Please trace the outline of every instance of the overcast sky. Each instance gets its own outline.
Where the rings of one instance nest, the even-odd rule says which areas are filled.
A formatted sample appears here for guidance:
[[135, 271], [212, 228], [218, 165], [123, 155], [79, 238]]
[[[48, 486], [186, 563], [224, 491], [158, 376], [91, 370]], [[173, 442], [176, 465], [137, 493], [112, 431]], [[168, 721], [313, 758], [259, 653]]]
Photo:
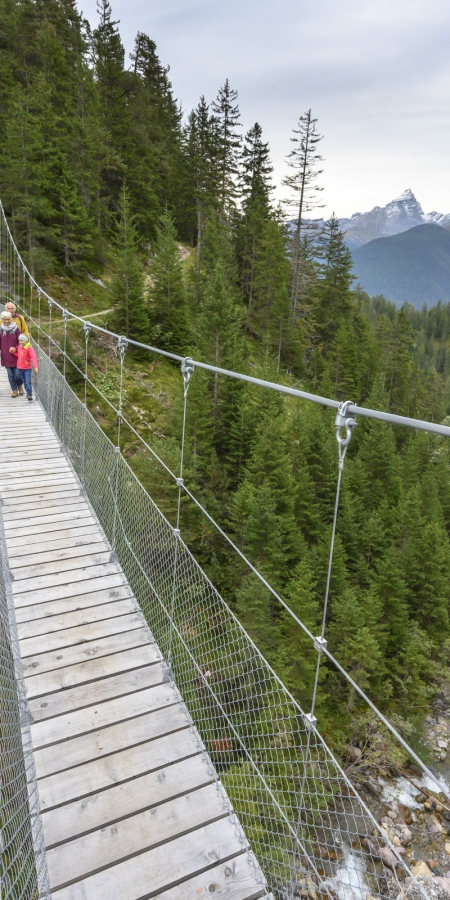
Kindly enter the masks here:
[[[324, 138], [321, 144], [324, 171], [321, 180], [326, 211], [345, 216], [386, 203], [407, 188], [411, 188], [426, 211], [450, 212], [450, 55], [449, 50], [450, 2], [444, 0], [246, 0], [111, 0], [114, 18], [120, 20], [120, 31], [128, 55], [137, 29], [146, 32], [156, 42], [161, 62], [170, 65], [173, 90], [187, 113], [196, 104], [202, 92], [210, 102], [227, 77], [238, 93], [244, 131], [258, 120], [270, 145], [277, 183], [286, 172], [284, 158], [290, 147], [290, 136], [300, 114], [311, 107]], [[97, 20], [95, 0], [79, 0], [81, 10], [94, 26]]]

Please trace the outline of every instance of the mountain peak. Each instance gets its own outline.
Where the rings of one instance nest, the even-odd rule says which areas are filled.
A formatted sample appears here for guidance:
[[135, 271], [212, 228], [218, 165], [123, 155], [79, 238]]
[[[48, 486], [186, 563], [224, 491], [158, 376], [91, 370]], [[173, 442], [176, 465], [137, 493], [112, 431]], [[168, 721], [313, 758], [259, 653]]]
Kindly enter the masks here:
[[411, 201], [417, 202], [415, 196], [409, 187], [401, 194], [392, 200], [388, 205], [399, 202], [413, 200]]
[[450, 214], [445, 215], [437, 212], [425, 214], [420, 204], [410, 188], [406, 189], [384, 207], [375, 206], [371, 211], [355, 214], [349, 219], [340, 219], [340, 226], [346, 234], [346, 241], [350, 249], [356, 249], [376, 238], [387, 237], [402, 233], [417, 226], [430, 223], [445, 227], [450, 226]]
[[[409, 218], [414, 217], [414, 219], [418, 219], [424, 215], [423, 210], [412, 191], [408, 188], [400, 195], [386, 205], [385, 209], [391, 211], [395, 210], [398, 216], [404, 214]], [[419, 220], [414, 222], [414, 225], [422, 224]]]

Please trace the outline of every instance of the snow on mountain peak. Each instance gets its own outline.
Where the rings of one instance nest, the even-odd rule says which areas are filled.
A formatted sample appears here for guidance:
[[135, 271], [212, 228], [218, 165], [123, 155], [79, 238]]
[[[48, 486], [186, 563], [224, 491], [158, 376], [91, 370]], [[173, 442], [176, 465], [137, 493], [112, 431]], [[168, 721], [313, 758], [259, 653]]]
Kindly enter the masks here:
[[377, 238], [395, 235], [420, 225], [431, 223], [446, 227], [450, 226], [450, 214], [442, 214], [435, 211], [426, 215], [412, 191], [408, 188], [382, 208], [378, 206], [367, 212], [355, 214], [349, 219], [340, 219], [341, 227], [346, 234], [346, 241], [350, 248], [355, 248]]
[[413, 200], [415, 202], [417, 202], [415, 196], [412, 191], [408, 188], [401, 194], [397, 197], [393, 199], [390, 203], [394, 203]]

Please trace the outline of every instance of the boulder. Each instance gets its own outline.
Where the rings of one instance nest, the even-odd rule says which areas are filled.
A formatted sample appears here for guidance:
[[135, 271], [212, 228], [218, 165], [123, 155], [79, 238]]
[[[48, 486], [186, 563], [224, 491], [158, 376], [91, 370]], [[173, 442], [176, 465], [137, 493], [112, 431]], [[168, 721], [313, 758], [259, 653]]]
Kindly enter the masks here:
[[417, 878], [432, 878], [432, 873], [424, 861], [421, 860], [414, 865], [411, 869], [411, 874]]
[[355, 763], [359, 763], [362, 758], [362, 751], [357, 747], [353, 745], [349, 745], [347, 749], [347, 756], [350, 762]]
[[434, 876], [432, 880], [435, 886], [441, 889], [441, 891], [446, 893], [450, 899], [450, 878], [443, 876]]
[[406, 824], [409, 825], [413, 824], [414, 818], [411, 811], [409, 807], [403, 804], [399, 804], [399, 811], [401, 815], [404, 819]]
[[398, 860], [394, 853], [387, 847], [382, 847], [379, 852], [379, 856], [383, 863], [388, 867], [394, 870], [398, 864]]
[[401, 835], [400, 839], [403, 847], [407, 847], [411, 843], [413, 839], [413, 835], [410, 829], [406, 825], [401, 828]]
[[431, 816], [431, 822], [429, 826], [429, 830], [431, 834], [445, 834], [446, 830], [435, 816]]

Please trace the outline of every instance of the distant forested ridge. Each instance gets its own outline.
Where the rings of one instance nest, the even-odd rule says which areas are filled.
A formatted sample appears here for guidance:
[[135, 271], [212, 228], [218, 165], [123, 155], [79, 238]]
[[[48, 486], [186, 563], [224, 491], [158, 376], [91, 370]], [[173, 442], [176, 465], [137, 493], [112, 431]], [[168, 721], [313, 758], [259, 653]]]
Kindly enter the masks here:
[[419, 310], [425, 303], [429, 306], [434, 306], [440, 300], [445, 303], [450, 303], [450, 231], [435, 224], [422, 224], [396, 235], [376, 239], [352, 251], [353, 263], [353, 271], [357, 280], [371, 296], [382, 295], [400, 306], [407, 301]]
[[[212, 102], [201, 96], [197, 107], [184, 117], [152, 37], [138, 31], [131, 59], [127, 60], [109, 2], [100, 0], [98, 26], [92, 31], [71, 0], [2, 0], [0, 11], [0, 194], [16, 240], [32, 272], [43, 279], [56, 274], [70, 282], [89, 272], [106, 279], [105, 305], [115, 309], [109, 327], [136, 338], [229, 368], [295, 384], [322, 394], [441, 422], [449, 412], [449, 308], [440, 304], [427, 313], [393, 305], [353, 288], [352, 259], [334, 216], [318, 234], [305, 223], [319, 206], [321, 136], [310, 110], [301, 116], [293, 134], [285, 187], [290, 206], [287, 216], [273, 203], [270, 151], [259, 122], [243, 133], [236, 89], [226, 81]], [[422, 717], [450, 662], [450, 446], [445, 440], [365, 420], [358, 423], [346, 461], [327, 629], [329, 647], [355, 679], [407, 732], [410, 721]], [[333, 416], [326, 411], [239, 383], [195, 373], [189, 392], [186, 481], [313, 632], [320, 628], [337, 470]], [[309, 704], [316, 651], [253, 575], [229, 555], [214, 532], [187, 505], [182, 508], [182, 526], [196, 554], [277, 671], [302, 703]], [[337, 741], [349, 726], [360, 727], [358, 702], [346, 683], [324, 665], [317, 712]], [[179, 425], [164, 406], [138, 390], [140, 373], [148, 376], [148, 360], [133, 357], [133, 383], [127, 374], [128, 401], [143, 408], [158, 451], [175, 459]], [[162, 505], [170, 499], [133, 443], [123, 438], [123, 452]], [[114, 374], [114, 358], [98, 345], [95, 369], [104, 382]], [[97, 401], [97, 413], [107, 425], [107, 413]], [[161, 367], [170, 385], [170, 364]]]

